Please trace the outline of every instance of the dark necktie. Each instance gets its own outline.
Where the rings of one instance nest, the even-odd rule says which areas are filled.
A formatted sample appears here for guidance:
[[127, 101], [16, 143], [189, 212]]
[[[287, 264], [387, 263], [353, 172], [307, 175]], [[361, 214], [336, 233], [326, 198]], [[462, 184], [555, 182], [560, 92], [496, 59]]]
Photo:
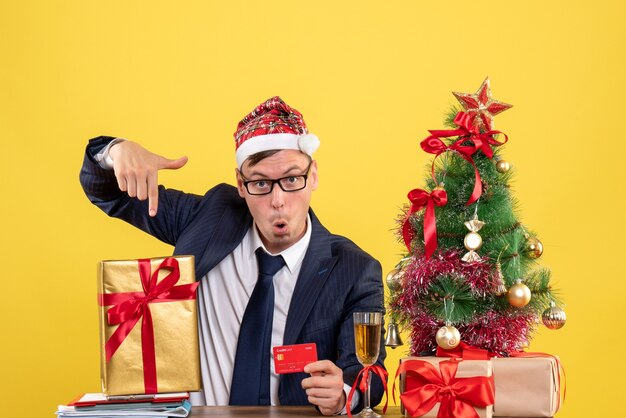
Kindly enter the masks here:
[[245, 311], [240, 329], [230, 394], [229, 405], [270, 405], [270, 352], [274, 305], [274, 295], [273, 276], [286, 264], [282, 256], [272, 256], [259, 248], [256, 253], [259, 269], [258, 279]]

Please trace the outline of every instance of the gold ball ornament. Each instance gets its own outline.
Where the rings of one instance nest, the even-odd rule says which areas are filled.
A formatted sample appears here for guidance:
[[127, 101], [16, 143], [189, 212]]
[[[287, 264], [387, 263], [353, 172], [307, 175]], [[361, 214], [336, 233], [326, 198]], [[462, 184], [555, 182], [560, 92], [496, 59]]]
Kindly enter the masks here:
[[395, 292], [396, 291], [400, 288], [401, 284], [401, 279], [403, 274], [401, 270], [396, 268], [394, 268], [387, 274], [386, 278], [386, 282], [387, 286], [391, 292]]
[[566, 315], [565, 311], [561, 308], [556, 306], [552, 301], [551, 306], [544, 311], [542, 315], [542, 322], [548, 329], [555, 330], [562, 328], [566, 322]]
[[535, 236], [527, 238], [525, 250], [529, 257], [536, 259], [542, 255], [543, 251], [543, 246], [541, 242]]
[[439, 347], [449, 350], [455, 348], [460, 342], [460, 332], [455, 327], [450, 325], [447, 325], [440, 328], [439, 329], [436, 334], [436, 341]]
[[515, 306], [513, 307], [521, 308], [525, 306], [530, 302], [531, 298], [531, 292], [529, 288], [518, 279], [516, 283], [509, 288], [507, 295], [507, 299], [510, 305]]
[[510, 164], [506, 161], [502, 159], [501, 159], [496, 162], [496, 170], [500, 173], [504, 173], [508, 172], [510, 168]]

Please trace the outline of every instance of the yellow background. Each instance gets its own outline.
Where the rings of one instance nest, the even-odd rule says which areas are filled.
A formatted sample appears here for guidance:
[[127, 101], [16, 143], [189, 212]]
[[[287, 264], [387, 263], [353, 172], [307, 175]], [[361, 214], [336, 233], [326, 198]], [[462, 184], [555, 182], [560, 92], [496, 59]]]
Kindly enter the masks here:
[[[190, 156], [186, 168], [160, 176], [166, 185], [202, 194], [213, 183], [234, 181], [233, 132], [239, 119], [264, 99], [278, 94], [304, 114], [311, 131], [319, 135], [320, 190], [314, 194], [313, 208], [331, 231], [348, 236], [382, 262], [385, 273], [393, 268], [403, 250], [390, 231], [409, 189], [423, 186], [428, 157], [418, 146], [428, 129], [441, 129], [443, 116], [455, 101], [450, 91], [475, 92], [488, 74], [494, 97], [516, 106], [496, 118], [496, 126], [511, 137], [503, 155], [517, 171], [514, 188], [523, 222], [538, 233], [545, 247], [542, 265], [549, 266], [567, 304], [568, 324], [557, 333], [541, 328], [530, 349], [560, 354], [568, 376], [567, 400], [559, 417], [621, 416], [622, 379], [626, 372], [623, 353], [624, 248], [625, 229], [623, 106], [625, 94], [625, 7], [621, 1], [358, 1], [274, 2], [210, 1], [3, 1], [0, 5], [0, 139], [2, 294], [0, 304], [0, 392], [2, 417], [50, 417], [55, 409], [81, 392], [99, 390], [98, 319], [96, 301], [96, 264], [98, 260], [166, 255], [172, 249], [123, 223], [106, 217], [86, 200], [77, 179], [86, 140], [101, 134], [125, 136], [169, 157]], [[392, 373], [404, 349], [390, 351], [387, 364]]]

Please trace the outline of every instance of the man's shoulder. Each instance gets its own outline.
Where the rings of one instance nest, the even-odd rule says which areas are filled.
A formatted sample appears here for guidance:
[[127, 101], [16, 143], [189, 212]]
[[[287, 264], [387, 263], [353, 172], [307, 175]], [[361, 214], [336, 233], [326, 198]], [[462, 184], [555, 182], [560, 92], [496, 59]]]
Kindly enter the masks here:
[[237, 188], [231, 185], [225, 183], [221, 183], [214, 186], [206, 192], [202, 199], [209, 200], [216, 203], [220, 202], [224, 204], [239, 204], [237, 205], [245, 204], [245, 200], [240, 197], [238, 193]]
[[214, 216], [228, 211], [234, 215], [246, 212], [247, 207], [244, 199], [240, 197], [236, 187], [225, 183], [221, 183], [212, 187], [203, 195], [195, 195], [196, 199], [194, 210], [196, 216], [203, 216], [210, 212]]
[[235, 197], [239, 197], [239, 195], [236, 187], [226, 183], [221, 183], [214, 186], [206, 192], [205, 196], [211, 195], [224, 196], [230, 198]]
[[334, 256], [340, 256], [361, 259], [365, 261], [375, 260], [371, 255], [361, 248], [351, 240], [346, 237], [341, 235], [331, 234], [330, 239], [331, 246], [331, 250]]
[[[329, 231], [324, 226], [311, 209], [310, 214], [313, 222], [314, 232], [314, 236], [322, 237], [328, 241], [332, 256], [353, 259], [357, 259], [364, 263], [375, 259], [350, 239], [342, 235], [334, 234]], [[317, 229], [317, 233], [315, 233], [315, 229]]]
[[380, 280], [382, 267], [379, 261], [348, 238], [344, 236], [340, 235], [331, 234], [330, 241], [330, 253], [335, 262], [333, 271], [335, 278], [340, 277], [347, 283], [354, 283], [366, 277], [368, 284], [370, 281], [378, 283]]

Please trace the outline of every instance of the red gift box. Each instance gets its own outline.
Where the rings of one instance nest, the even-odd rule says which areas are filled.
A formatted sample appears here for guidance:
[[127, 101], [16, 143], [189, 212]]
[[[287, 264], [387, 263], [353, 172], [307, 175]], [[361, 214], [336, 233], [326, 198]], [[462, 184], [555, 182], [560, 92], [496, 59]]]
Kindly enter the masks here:
[[401, 360], [397, 374], [400, 378], [401, 397], [403, 412], [407, 416], [422, 417], [491, 418], [495, 396], [491, 362], [487, 360], [468, 360], [450, 359], [435, 357], [408, 357]]

